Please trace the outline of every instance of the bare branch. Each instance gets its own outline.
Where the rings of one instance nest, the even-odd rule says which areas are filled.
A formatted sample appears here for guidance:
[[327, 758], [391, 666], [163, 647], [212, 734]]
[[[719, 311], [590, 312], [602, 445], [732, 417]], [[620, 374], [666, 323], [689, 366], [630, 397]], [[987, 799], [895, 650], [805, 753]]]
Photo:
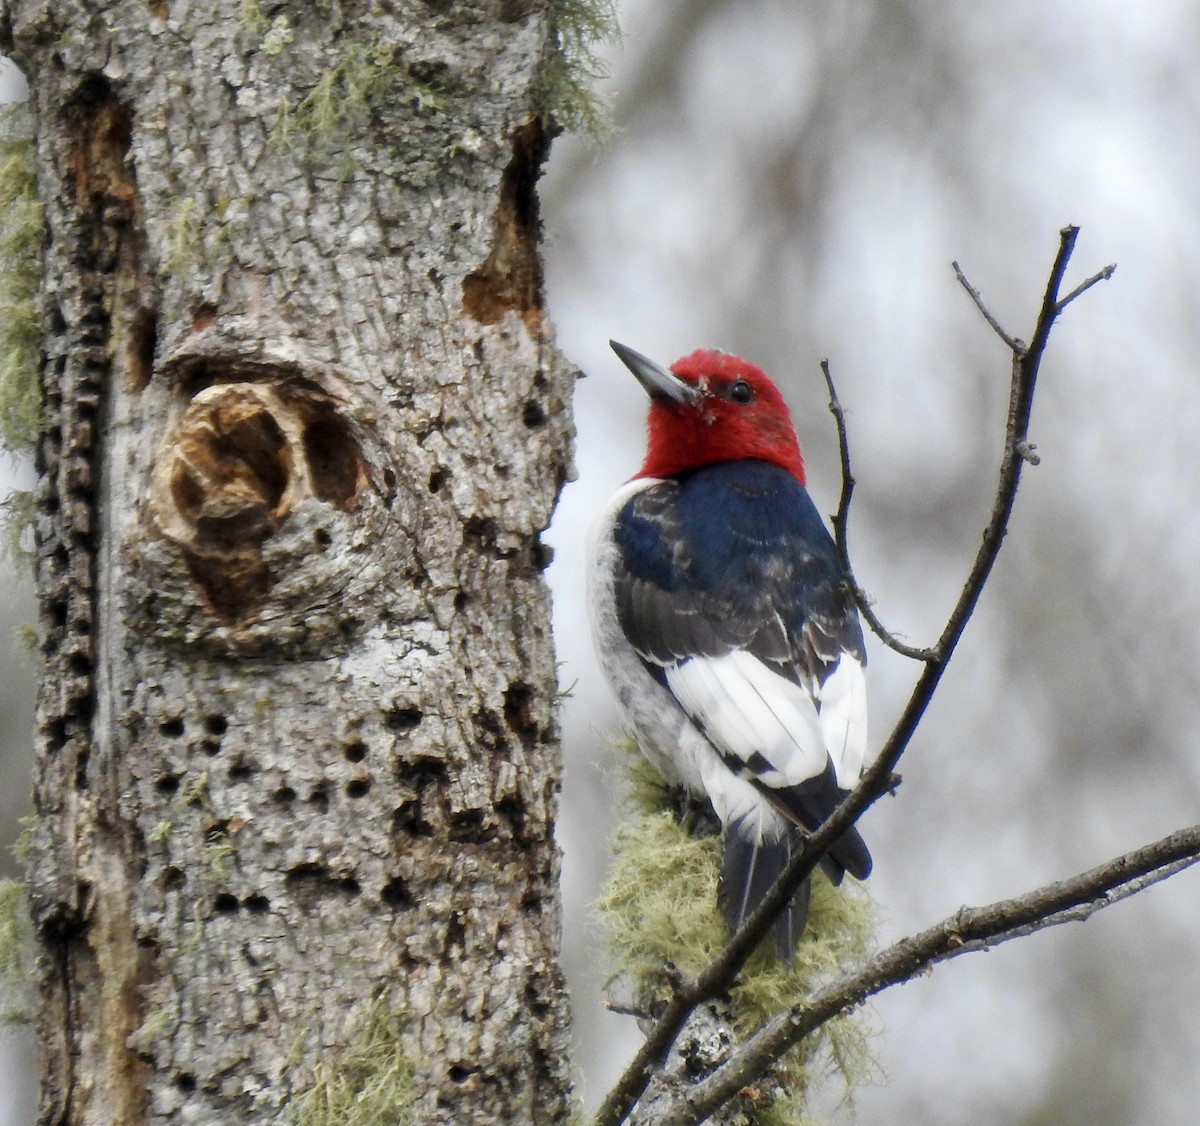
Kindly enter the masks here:
[[834, 417], [838, 438], [842, 480], [842, 485], [837, 512], [832, 518], [835, 542], [841, 567], [853, 594], [859, 612], [877, 637], [896, 652], [913, 660], [928, 661], [935, 656], [932, 650], [908, 645], [886, 628], [876, 614], [867, 596], [854, 576], [848, 546], [848, 521], [850, 504], [855, 484], [851, 469], [848, 435], [844, 410], [837, 395], [828, 359], [823, 359], [820, 364], [829, 394], [829, 408]]
[[[626, 1119], [692, 1013], [704, 1001], [726, 994], [750, 955], [765, 938], [776, 918], [828, 849], [868, 807], [896, 786], [895, 766], [908, 747], [989, 578], [1008, 527], [1023, 464], [1037, 462], [1027, 432], [1038, 371], [1055, 317], [1064, 305], [1057, 296], [1079, 229], [1070, 226], [1063, 230], [1032, 341], [1028, 348], [1001, 328], [955, 263], [956, 273], [989, 324], [1012, 349], [1011, 388], [1004, 447], [992, 513], [964, 587], [935, 646], [927, 651], [897, 644], [925, 665], [889, 738], [856, 787], [821, 826], [809, 836], [763, 900], [710, 965], [691, 982], [682, 981], [624, 1073], [597, 1111], [596, 1126], [618, 1126]], [[843, 476], [842, 495], [834, 522], [839, 554], [849, 576], [846, 530], [853, 484], [844, 417], [827, 364], [823, 366], [839, 436]], [[863, 614], [884, 643], [895, 640], [870, 611]], [[861, 609], [866, 601], [855, 583], [855, 593]], [[839, 1010], [831, 1010], [810, 1027], [816, 1027]]]
[[1200, 825], [1194, 825], [1063, 881], [1049, 884], [1021, 896], [980, 907], [962, 909], [933, 926], [884, 950], [859, 969], [822, 988], [807, 1002], [777, 1016], [741, 1046], [729, 1060], [691, 1090], [670, 1114], [660, 1120], [660, 1126], [691, 1126], [728, 1101], [803, 1038], [833, 1017], [859, 1005], [868, 997], [925, 972], [937, 963], [974, 951], [984, 950], [1056, 925], [1082, 920], [1200, 861]]
[[959, 282], [968, 294], [985, 320], [1013, 353], [1023, 350], [1023, 346], [1021, 342], [1007, 333], [984, 303], [980, 294], [969, 282], [957, 261], [953, 261], [951, 265]]
[[1058, 302], [1058, 309], [1060, 313], [1066, 306], [1093, 286], [1100, 282], [1111, 278], [1116, 269], [1116, 263], [1111, 263], [1087, 279], [1075, 288]]

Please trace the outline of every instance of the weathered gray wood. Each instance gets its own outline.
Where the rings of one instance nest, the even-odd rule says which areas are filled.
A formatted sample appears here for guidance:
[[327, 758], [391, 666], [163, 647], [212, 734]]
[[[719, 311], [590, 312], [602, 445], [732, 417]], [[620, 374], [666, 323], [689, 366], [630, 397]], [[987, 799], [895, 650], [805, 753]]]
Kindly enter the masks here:
[[540, 3], [255, 3], [232, 0], [13, 0], [0, 7], [0, 39], [32, 81], [48, 232], [46, 416], [37, 535], [46, 677], [39, 708], [36, 855], [31, 884], [41, 953], [42, 1123], [287, 1122], [290, 1099], [333, 1069], [382, 996], [412, 1067], [415, 1121], [507, 1123], [560, 1121], [567, 1113], [566, 1010], [558, 964], [558, 859], [551, 836], [558, 784], [554, 669], [540, 535], [568, 469], [570, 372], [555, 351], [543, 316], [534, 185], [549, 142], [535, 101], [549, 33]]

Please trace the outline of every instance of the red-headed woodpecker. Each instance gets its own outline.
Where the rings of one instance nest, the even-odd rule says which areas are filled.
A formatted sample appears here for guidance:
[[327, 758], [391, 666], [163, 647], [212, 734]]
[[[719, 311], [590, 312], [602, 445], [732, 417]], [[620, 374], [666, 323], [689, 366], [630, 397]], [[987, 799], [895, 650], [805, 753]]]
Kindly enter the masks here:
[[[757, 906], [803, 836], [821, 824], [861, 775], [866, 744], [865, 653], [858, 616], [831, 538], [806, 490], [804, 465], [789, 411], [777, 388], [760, 368], [732, 355], [700, 349], [668, 370], [614, 341], [611, 346], [650, 395], [647, 455], [639, 473], [614, 495], [591, 531], [589, 603], [601, 664], [641, 749], [666, 780], [709, 802], [724, 829], [720, 905], [731, 931]], [[836, 883], [846, 871], [863, 880], [872, 860], [856, 829], [841, 835], [821, 864]], [[780, 957], [789, 962], [804, 926], [808, 896], [807, 882], [775, 928]]]

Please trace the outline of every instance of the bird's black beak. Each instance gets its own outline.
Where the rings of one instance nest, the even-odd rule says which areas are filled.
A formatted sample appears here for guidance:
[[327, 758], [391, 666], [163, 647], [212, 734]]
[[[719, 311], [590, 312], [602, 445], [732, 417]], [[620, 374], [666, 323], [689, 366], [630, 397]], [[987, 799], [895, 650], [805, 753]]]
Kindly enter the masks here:
[[697, 389], [671, 372], [634, 350], [618, 342], [610, 340], [610, 346], [625, 365], [639, 381], [652, 399], [669, 401], [684, 404], [694, 402], [699, 395]]

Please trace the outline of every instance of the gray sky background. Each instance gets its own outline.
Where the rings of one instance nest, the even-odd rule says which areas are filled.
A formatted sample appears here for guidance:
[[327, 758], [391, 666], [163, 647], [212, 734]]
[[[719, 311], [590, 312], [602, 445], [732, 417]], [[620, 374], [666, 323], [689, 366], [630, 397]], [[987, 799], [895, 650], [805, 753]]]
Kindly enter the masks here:
[[[629, 1020], [601, 1013], [597, 934], [587, 912], [606, 865], [604, 810], [615, 788], [605, 739], [617, 721], [591, 653], [580, 593], [584, 529], [607, 495], [638, 468], [645, 398], [606, 347], [610, 336], [666, 363], [701, 345], [742, 353], [775, 376], [794, 406], [817, 506], [831, 513], [841, 483], [819, 361], [829, 357], [849, 419], [858, 487], [850, 534], [856, 569], [887, 624], [917, 643], [933, 640], [960, 587], [988, 513], [1007, 398], [1008, 356], [956, 283], [949, 263], [956, 258], [1010, 333], [1029, 336], [1063, 225], [1082, 226], [1069, 284], [1116, 260], [1117, 274], [1066, 311], [1051, 339], [1033, 422], [1042, 465], [1027, 473], [999, 569], [903, 768], [902, 790], [866, 814], [883, 943], [955, 911], [1067, 875], [1199, 818], [1197, 622], [1200, 612], [1200, 385], [1196, 307], [1200, 210], [1200, 8], [1177, 1], [972, 4], [954, 0], [747, 0], [743, 2], [625, 0], [623, 44], [611, 53], [617, 137], [601, 148], [570, 138], [556, 144], [546, 187], [550, 303], [562, 348], [588, 374], [576, 393], [579, 481], [566, 489], [551, 535], [562, 682], [576, 685], [564, 712], [568, 769], [562, 832], [568, 878], [568, 946], [586, 1096], [593, 1102], [637, 1041]], [[1200, 1024], [1188, 999], [1200, 996], [1200, 878], [1194, 871], [1086, 923], [964, 959], [878, 999], [871, 1009], [885, 1081], [861, 1092], [841, 1121], [1003, 1124], [1193, 1124], [1200, 1101]], [[875, 643], [870, 668], [873, 743], [883, 740], [918, 671]]]

